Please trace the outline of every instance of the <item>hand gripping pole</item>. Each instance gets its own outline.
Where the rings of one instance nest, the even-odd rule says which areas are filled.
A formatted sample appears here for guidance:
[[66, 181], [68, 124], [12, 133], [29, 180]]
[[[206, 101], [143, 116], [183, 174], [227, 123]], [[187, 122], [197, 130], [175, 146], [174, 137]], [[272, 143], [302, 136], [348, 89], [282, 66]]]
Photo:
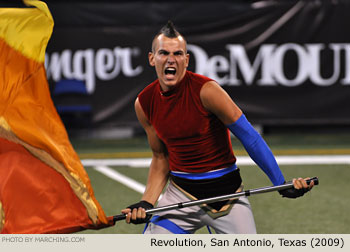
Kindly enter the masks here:
[[[244, 191], [232, 194], [225, 195], [219, 196], [198, 200], [183, 202], [178, 203], [146, 210], [146, 214], [152, 214], [164, 211], [183, 208], [198, 205], [211, 203], [230, 199], [237, 198], [243, 196], [248, 196], [265, 193], [269, 192], [282, 190], [292, 188], [294, 183], [288, 182], [282, 185], [263, 187]], [[120, 215], [113, 216], [113, 221], [115, 222], [120, 220], [124, 220], [126, 217], [125, 213]], [[306, 180], [308, 186], [314, 180], [314, 185], [318, 185], [319, 181], [317, 177], [311, 178]]]

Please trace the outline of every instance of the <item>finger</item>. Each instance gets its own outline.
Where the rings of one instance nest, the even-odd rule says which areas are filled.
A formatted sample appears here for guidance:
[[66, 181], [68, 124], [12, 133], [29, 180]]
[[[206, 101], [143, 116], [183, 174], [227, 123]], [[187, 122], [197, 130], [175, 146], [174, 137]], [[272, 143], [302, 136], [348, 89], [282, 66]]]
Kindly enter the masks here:
[[298, 189], [298, 184], [297, 179], [294, 178], [292, 181], [293, 183], [293, 185], [295, 189]]
[[142, 210], [141, 214], [142, 212], [141, 218], [144, 219], [146, 218], [146, 210], [144, 209], [142, 209]]
[[145, 216], [144, 212], [145, 214], [145, 209], [143, 208], [139, 208], [137, 212], [137, 218], [140, 219], [145, 218], [142, 216]]
[[131, 209], [128, 208], [126, 209], [121, 210], [122, 213], [126, 215], [126, 223], [130, 224], [128, 223], [130, 223], [131, 213]]
[[312, 180], [309, 186], [310, 189], [313, 188], [313, 187], [315, 184], [314, 180]]
[[136, 220], [137, 216], [138, 209], [136, 208], [134, 208], [132, 212], [131, 217], [132, 220]]
[[297, 179], [299, 187], [298, 189], [308, 188], [308, 186], [306, 182], [303, 178], [300, 177]]
[[130, 224], [131, 216], [131, 212], [128, 212], [126, 215], [126, 223]]
[[[309, 185], [308, 186], [309, 189], [311, 190], [314, 185], [314, 180], [311, 180]], [[304, 179], [306, 180], [310, 180], [310, 177], [306, 178]]]
[[128, 209], [123, 209], [122, 208], [121, 213], [126, 214], [127, 214], [132, 211], [130, 210], [132, 209], [126, 208]]
[[302, 188], [308, 188], [309, 187], [305, 179], [301, 178], [299, 178], [299, 180], [302, 186]]
[[302, 184], [300, 180], [300, 178], [298, 179], [293, 179], [293, 184], [295, 189], [301, 189], [302, 188]]

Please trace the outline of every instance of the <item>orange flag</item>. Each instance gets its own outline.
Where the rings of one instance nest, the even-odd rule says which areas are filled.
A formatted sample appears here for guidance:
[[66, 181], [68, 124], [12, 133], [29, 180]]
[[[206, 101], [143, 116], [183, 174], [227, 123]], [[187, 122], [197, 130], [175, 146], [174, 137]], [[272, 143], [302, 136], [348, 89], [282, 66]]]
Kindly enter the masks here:
[[50, 96], [44, 65], [46, 47], [52, 32], [54, 23], [50, 11], [45, 3], [37, 0], [24, 0], [25, 4], [36, 8], [0, 8], [0, 233], [68, 233], [90, 228], [101, 228], [113, 225], [111, 218], [107, 218], [103, 210], [94, 195], [89, 178], [70, 142], [65, 129], [57, 113]]

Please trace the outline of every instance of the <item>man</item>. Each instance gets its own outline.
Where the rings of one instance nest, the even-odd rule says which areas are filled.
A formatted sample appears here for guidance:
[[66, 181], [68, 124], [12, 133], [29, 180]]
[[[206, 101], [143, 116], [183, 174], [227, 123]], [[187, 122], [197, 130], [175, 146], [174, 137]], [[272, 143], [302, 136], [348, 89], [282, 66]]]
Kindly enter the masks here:
[[[249, 123], [242, 112], [229, 96], [215, 81], [203, 76], [187, 71], [189, 60], [184, 37], [176, 30], [172, 23], [168, 22], [155, 37], [152, 44], [152, 50], [149, 54], [149, 64], [155, 68], [158, 79], [146, 87], [139, 95], [135, 103], [135, 108], [138, 119], [147, 133], [148, 141], [153, 153], [146, 189], [140, 202], [132, 205], [122, 211], [126, 216], [126, 223], [143, 223], [148, 221], [150, 216], [145, 214], [145, 210], [153, 208], [170, 178], [170, 182], [157, 206], [162, 206], [180, 202], [234, 193], [242, 190], [242, 182], [233, 152], [228, 128], [240, 140], [251, 157], [267, 175], [274, 185], [284, 184], [285, 180], [269, 148], [261, 137]], [[146, 227], [145, 233], [193, 233], [205, 225], [212, 227], [218, 233], [256, 233], [255, 223], [248, 199], [244, 196], [236, 199], [162, 212], [153, 217]], [[292, 180], [295, 188], [279, 192], [285, 197], [295, 198], [301, 196], [313, 187], [313, 182], [308, 186], [304, 179], [300, 178]]]

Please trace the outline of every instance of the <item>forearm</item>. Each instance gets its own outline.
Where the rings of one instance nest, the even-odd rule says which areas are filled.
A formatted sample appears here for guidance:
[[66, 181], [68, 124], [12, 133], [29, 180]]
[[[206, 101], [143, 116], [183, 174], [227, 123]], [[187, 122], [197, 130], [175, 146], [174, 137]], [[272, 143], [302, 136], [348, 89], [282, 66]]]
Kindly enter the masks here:
[[250, 156], [254, 161], [265, 173], [273, 183], [275, 185], [279, 185], [284, 183], [284, 178], [282, 173], [270, 149], [259, 133], [255, 131], [255, 130], [247, 120], [243, 114], [235, 123], [234, 123], [227, 126], [236, 137], [240, 140]]
[[149, 171], [147, 183], [145, 191], [143, 195], [142, 200], [144, 200], [154, 205], [157, 201], [159, 197], [167, 183], [168, 179], [169, 171], [168, 161], [166, 156], [164, 155], [160, 155], [162, 156], [153, 156]]

